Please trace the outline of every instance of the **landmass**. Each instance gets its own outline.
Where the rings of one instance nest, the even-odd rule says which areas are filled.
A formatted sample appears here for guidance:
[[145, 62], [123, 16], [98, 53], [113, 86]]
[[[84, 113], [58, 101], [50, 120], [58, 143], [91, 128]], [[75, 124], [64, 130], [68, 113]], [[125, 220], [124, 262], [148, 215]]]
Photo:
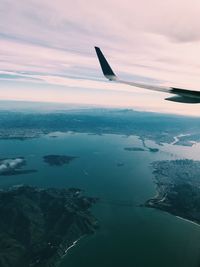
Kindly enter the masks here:
[[26, 167], [26, 159], [25, 161], [24, 157], [18, 157], [16, 158], [6, 158], [0, 159], [0, 175], [8, 176], [11, 175], [27, 174], [28, 173], [36, 172], [36, 170], [30, 170], [22, 169], [25, 165]]
[[83, 196], [81, 190], [75, 188], [67, 189], [44, 189], [27, 186], [20, 186], [0, 191], [0, 267], [49, 267], [58, 266], [61, 259], [67, 252], [71, 246], [76, 243], [77, 240], [86, 235], [94, 233], [98, 226], [97, 221], [90, 211], [91, 206], [96, 203], [97, 199]]
[[154, 170], [153, 172], [155, 179], [156, 189], [157, 193], [155, 197], [148, 200], [145, 204], [146, 207], [154, 208], [171, 213], [172, 214], [194, 222], [200, 224], [200, 165], [200, 161], [197, 161], [185, 159], [183, 160], [171, 160], [157, 161], [152, 164]]
[[60, 155], [47, 155], [43, 157], [44, 162], [48, 163], [51, 166], [62, 166], [68, 164], [72, 161], [77, 158], [76, 156]]
[[199, 118], [160, 114], [149, 112], [141, 112], [132, 110], [95, 108], [77, 108], [66, 110], [46, 112], [39, 111], [40, 109], [36, 108], [37, 112], [20, 110], [19, 111], [15, 110], [11, 112], [5, 109], [0, 111], [0, 139], [10, 139], [23, 140], [40, 137], [44, 135], [48, 135], [55, 136], [55, 133], [62, 132], [86, 133], [93, 135], [116, 134], [127, 136], [137, 136], [142, 140], [152, 140], [158, 144], [161, 145], [165, 143], [177, 145], [191, 146], [195, 143], [200, 142]]

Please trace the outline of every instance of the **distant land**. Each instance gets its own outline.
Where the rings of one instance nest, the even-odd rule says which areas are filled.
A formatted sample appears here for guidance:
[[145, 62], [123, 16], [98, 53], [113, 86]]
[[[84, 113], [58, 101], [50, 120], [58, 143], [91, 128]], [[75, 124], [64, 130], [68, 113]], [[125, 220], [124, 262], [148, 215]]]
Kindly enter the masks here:
[[154, 208], [171, 213], [172, 214], [194, 222], [200, 224], [200, 161], [196, 161], [185, 159], [181, 160], [173, 160], [157, 161], [152, 164], [153, 168], [153, 172], [155, 177], [155, 181], [157, 192], [156, 196], [148, 200], [145, 204], [146, 207]]
[[[0, 139], [14, 139], [23, 140], [31, 138], [36, 138], [41, 136], [50, 134], [56, 138], [56, 132], [68, 132], [94, 134], [100, 135], [107, 134], [116, 134], [128, 136], [133, 135], [138, 136], [142, 140], [146, 139], [155, 141], [157, 144], [161, 145], [165, 143], [177, 145], [191, 146], [195, 143], [200, 142], [200, 118], [172, 115], [167, 115], [148, 112], [140, 112], [129, 109], [116, 109], [94, 108], [76, 109], [71, 107], [67, 110], [58, 110], [53, 112], [50, 110], [45, 112], [38, 109], [37, 112], [27, 108], [26, 111], [18, 109], [11, 111], [5, 109], [0, 111]], [[154, 149], [150, 152], [156, 152]]]
[[67, 252], [70, 247], [75, 242], [83, 236], [94, 233], [98, 225], [97, 221], [90, 211], [91, 206], [96, 203], [97, 199], [83, 196], [81, 190], [76, 188], [66, 189], [44, 189], [27, 186], [16, 186], [9, 189], [0, 191], [0, 267], [48, 267], [57, 266], [61, 259]]

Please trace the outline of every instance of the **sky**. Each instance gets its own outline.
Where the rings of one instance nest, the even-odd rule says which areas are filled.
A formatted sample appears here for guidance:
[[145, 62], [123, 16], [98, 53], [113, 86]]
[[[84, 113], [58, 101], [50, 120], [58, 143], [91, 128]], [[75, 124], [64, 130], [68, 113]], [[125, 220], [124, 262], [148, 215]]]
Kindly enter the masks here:
[[125, 85], [108, 82], [102, 75], [94, 50], [94, 46], [100, 46], [116, 74], [122, 79], [152, 84], [185, 88], [195, 90], [200, 90], [200, 25], [199, 21], [200, 7], [200, 1], [196, 0], [189, 1], [185, 0], [125, 0], [121, 1], [117, 0], [59, 0], [55, 1], [51, 0], [0, 0], [0, 100], [21, 100], [71, 103], [106, 106], [127, 107], [140, 110], [200, 116], [200, 104], [193, 105], [169, 102], [163, 99], [170, 95], [141, 89]]

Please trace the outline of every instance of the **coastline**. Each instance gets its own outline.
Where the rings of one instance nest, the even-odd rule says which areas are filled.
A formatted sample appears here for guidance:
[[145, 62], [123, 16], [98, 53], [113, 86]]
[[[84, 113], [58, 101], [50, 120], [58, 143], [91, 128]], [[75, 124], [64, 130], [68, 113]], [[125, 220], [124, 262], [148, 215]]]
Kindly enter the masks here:
[[195, 160], [181, 159], [177, 159], [175, 160], [171, 160], [155, 161], [152, 163], [153, 169], [155, 189], [156, 191], [154, 197], [147, 200], [144, 205], [149, 208], [152, 208], [167, 212], [170, 214], [175, 216], [180, 219], [184, 220], [197, 226], [200, 226], [200, 185], [199, 179], [200, 169], [200, 161]]
[[[198, 223], [188, 219], [182, 217], [177, 215], [174, 216], [179, 219], [187, 222], [195, 225], [199, 227], [200, 227], [200, 223], [199, 225]], [[170, 214], [171, 214], [171, 213], [170, 212]], [[172, 215], [173, 215], [173, 214], [172, 213]]]
[[72, 245], [71, 245], [67, 248], [66, 249], [62, 257], [60, 258], [64, 258], [68, 253], [70, 249], [71, 250], [74, 246], [76, 246], [79, 241], [86, 236], [84, 235], [80, 237], [76, 240], [74, 241], [73, 241]]

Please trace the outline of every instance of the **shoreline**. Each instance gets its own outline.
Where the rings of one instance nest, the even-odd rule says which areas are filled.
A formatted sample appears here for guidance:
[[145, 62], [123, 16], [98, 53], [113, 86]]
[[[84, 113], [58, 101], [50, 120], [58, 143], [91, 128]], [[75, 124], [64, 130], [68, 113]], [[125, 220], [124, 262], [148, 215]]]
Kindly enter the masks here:
[[[200, 223], [199, 225], [198, 223], [188, 219], [182, 217], [177, 215], [174, 216], [179, 219], [187, 222], [191, 224], [193, 224], [199, 227], [200, 227]], [[170, 214], [171, 214], [171, 213], [170, 212]], [[173, 214], [172, 213], [172, 215], [173, 215]]]
[[73, 241], [72, 245], [69, 246], [65, 251], [63, 256], [62, 257], [62, 258], [66, 256], [68, 254], [69, 250], [71, 250], [72, 247], [73, 249], [74, 245], [75, 247], [79, 240], [80, 241], [84, 236], [84, 235], [80, 237], [76, 240], [74, 241]]

